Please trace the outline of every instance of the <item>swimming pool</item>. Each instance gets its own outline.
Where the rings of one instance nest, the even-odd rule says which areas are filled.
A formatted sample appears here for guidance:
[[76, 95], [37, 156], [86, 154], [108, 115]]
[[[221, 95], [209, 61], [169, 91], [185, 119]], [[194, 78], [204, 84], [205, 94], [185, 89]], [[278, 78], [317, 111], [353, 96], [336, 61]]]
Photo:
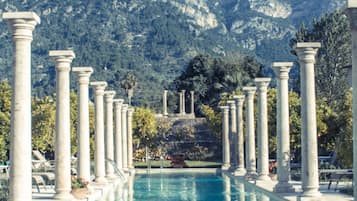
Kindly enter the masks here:
[[127, 189], [123, 190], [120, 200], [117, 196], [116, 201], [194, 201], [279, 201], [283, 200], [267, 194], [253, 186], [237, 179], [229, 177], [225, 175], [209, 173], [164, 173], [158, 174], [142, 174], [136, 175], [134, 181], [129, 183]]

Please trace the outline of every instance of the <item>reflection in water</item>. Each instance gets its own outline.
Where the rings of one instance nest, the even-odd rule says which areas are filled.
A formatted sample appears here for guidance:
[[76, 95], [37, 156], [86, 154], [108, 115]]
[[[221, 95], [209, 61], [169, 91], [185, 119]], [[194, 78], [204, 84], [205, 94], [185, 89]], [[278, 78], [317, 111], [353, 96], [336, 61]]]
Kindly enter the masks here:
[[223, 175], [223, 179], [224, 191], [224, 201], [231, 201], [231, 186], [230, 177], [229, 177], [225, 175]]
[[270, 201], [270, 198], [267, 196], [263, 194], [260, 194], [260, 199], [258, 200], [263, 201]]
[[237, 190], [235, 200], [241, 201], [245, 201], [245, 188], [243, 183], [238, 181], [236, 178], [234, 181], [234, 186], [235, 186]]

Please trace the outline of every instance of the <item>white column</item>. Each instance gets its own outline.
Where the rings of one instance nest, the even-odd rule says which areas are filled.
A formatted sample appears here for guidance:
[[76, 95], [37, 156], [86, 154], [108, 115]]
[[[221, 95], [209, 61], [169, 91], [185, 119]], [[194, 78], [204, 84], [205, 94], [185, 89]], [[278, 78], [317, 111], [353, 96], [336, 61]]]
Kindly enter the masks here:
[[190, 96], [191, 94], [190, 98], [191, 96], [191, 114], [194, 118], [195, 113], [193, 112], [195, 112], [194, 103], [194, 91], [190, 91]]
[[72, 61], [75, 57], [74, 51], [70, 50], [55, 50], [49, 52], [49, 56], [55, 60], [56, 76], [56, 130], [55, 153], [55, 161], [56, 165], [55, 170], [56, 180], [55, 190], [56, 192], [54, 198], [57, 199], [69, 199], [72, 197], [71, 193], [71, 145], [70, 138], [71, 140], [70, 129], [70, 75], [69, 73], [71, 68], [70, 66]]
[[256, 78], [255, 83], [257, 87], [258, 105], [258, 119], [257, 123], [258, 155], [258, 180], [271, 180], [269, 176], [269, 157], [268, 142], [269, 144], [268, 137], [268, 122], [267, 99], [267, 88], [271, 80], [271, 78]]
[[77, 171], [78, 177], [83, 179], [85, 181], [90, 181], [90, 140], [89, 117], [89, 83], [90, 77], [93, 71], [93, 67], [73, 67], [72, 70], [76, 75], [78, 83], [77, 87], [78, 93], [78, 121], [77, 128], [78, 148]]
[[123, 167], [124, 169], [128, 169], [128, 147], [127, 130], [127, 114], [128, 104], [123, 104], [122, 107], [122, 112], [121, 110], [122, 117], [121, 115], [122, 121], [122, 151]]
[[13, 46], [13, 62], [12, 71], [13, 75], [12, 84], [13, 89], [12, 93], [11, 112], [11, 126], [10, 149], [10, 170], [9, 201], [16, 201], [31, 200], [32, 196], [32, 183], [31, 176], [32, 172], [31, 167], [31, 152], [32, 148], [31, 141], [31, 43], [33, 38], [32, 33], [36, 25], [40, 23], [40, 19], [34, 12], [5, 12], [2, 16], [3, 19], [8, 21], [12, 32]]
[[222, 149], [223, 159], [222, 170], [228, 170], [230, 167], [230, 155], [229, 136], [229, 107], [227, 106], [221, 106], [220, 108], [222, 112]]
[[127, 129], [128, 153], [128, 168], [130, 169], [134, 169], [133, 160], [133, 144], [132, 127], [132, 118], [134, 110], [133, 108], [128, 108], [127, 113]]
[[246, 110], [245, 115], [246, 113], [246, 147], [245, 145], [246, 151], [246, 165], [247, 171], [246, 175], [249, 176], [255, 176], [256, 174], [256, 157], [255, 150], [256, 152], [255, 145], [255, 136], [254, 115], [254, 96], [256, 91], [256, 87], [243, 87], [243, 91], [245, 95]]
[[290, 62], [274, 62], [272, 65], [273, 69], [274, 69], [277, 81], [277, 127], [277, 165], [278, 163], [277, 172], [277, 178], [278, 182], [274, 188], [274, 191], [283, 193], [288, 192], [295, 192], [290, 183], [290, 143], [289, 120], [289, 103], [288, 86], [289, 72], [294, 63]]
[[163, 115], [166, 116], [168, 115], [167, 108], [167, 90], [164, 90], [163, 97]]
[[236, 116], [236, 110], [235, 101], [233, 100], [229, 100], [228, 99], [227, 104], [229, 107], [229, 137], [230, 155], [230, 161], [231, 166], [230, 167], [232, 171], [237, 165], [237, 156], [236, 158], [237, 152], [237, 145], [236, 141], [237, 137], [236, 138], [237, 133]]
[[182, 92], [179, 92], [179, 114], [183, 114], [182, 105]]
[[240, 96], [235, 96], [233, 97], [235, 101], [236, 105], [236, 113], [237, 117], [236, 121], [237, 129], [237, 139], [235, 140], [237, 144], [237, 151], [236, 149], [237, 157], [237, 164], [236, 168], [234, 172], [234, 175], [238, 176], [242, 176], [246, 174], [246, 171], [244, 163], [244, 141], [243, 122], [243, 110], [244, 98], [246, 98], [242, 95], [238, 95]]
[[105, 106], [105, 147], [106, 147], [105, 151], [105, 155], [106, 163], [105, 161], [106, 171], [106, 177], [109, 179], [115, 178], [113, 163], [114, 159], [114, 142], [113, 137], [114, 139], [113, 130], [113, 99], [116, 93], [115, 91], [106, 91], [104, 92]]
[[315, 56], [321, 44], [317, 43], [308, 42], [306, 43], [296, 43], [295, 50], [299, 59], [300, 68], [301, 90], [301, 113], [302, 123], [301, 121], [302, 133], [301, 138], [302, 142], [301, 146], [302, 154], [301, 153], [302, 159], [302, 186], [303, 192], [301, 197], [317, 197], [321, 195], [319, 191], [319, 184], [318, 161], [317, 138], [316, 115], [315, 92], [314, 67], [315, 60]]
[[185, 103], [185, 90], [181, 90], [182, 94], [182, 114], [186, 114]]
[[122, 122], [121, 117], [121, 113], [122, 105], [124, 101], [123, 99], [116, 99], [114, 100], [115, 110], [115, 125], [114, 144], [114, 158], [117, 166], [120, 170], [123, 167], [122, 162], [122, 125], [121, 127]]
[[95, 150], [94, 156], [95, 166], [95, 182], [101, 184], [103, 184], [107, 182], [106, 178], [105, 177], [105, 150], [104, 127], [104, 100], [103, 102], [104, 91], [108, 83], [104, 82], [91, 82], [90, 85], [94, 88], [95, 96]]
[[[354, 0], [347, 0], [347, 13], [349, 17], [351, 33], [352, 35], [352, 84], [353, 92], [352, 90], [353, 96], [353, 102], [352, 106], [353, 120], [353, 159], [354, 157], [353, 164], [353, 169], [354, 173], [357, 173], [357, 2]], [[354, 200], [357, 200], [357, 176], [354, 176], [354, 183], [353, 188], [354, 196]]]

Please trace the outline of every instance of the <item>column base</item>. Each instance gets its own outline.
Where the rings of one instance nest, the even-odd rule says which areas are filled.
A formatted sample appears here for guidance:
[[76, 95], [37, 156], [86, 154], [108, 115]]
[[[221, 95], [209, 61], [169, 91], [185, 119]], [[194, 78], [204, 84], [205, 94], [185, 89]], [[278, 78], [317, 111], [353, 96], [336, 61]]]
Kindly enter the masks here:
[[66, 201], [73, 200], [73, 198], [74, 198], [70, 192], [71, 191], [66, 190], [64, 191], [63, 189], [62, 191], [56, 192], [53, 198], [53, 199], [58, 200], [62, 200]]
[[108, 182], [106, 178], [104, 177], [99, 177], [95, 178], [94, 182], [97, 184], [107, 184]]
[[267, 175], [263, 174], [265, 175], [258, 175], [257, 180], [264, 181], [271, 181], [271, 178]]
[[230, 164], [223, 164], [221, 167], [222, 170], [229, 170], [230, 168]]
[[239, 168], [235, 169], [232, 173], [232, 175], [237, 176], [245, 176], [246, 174], [246, 170], [243, 168]]
[[245, 173], [245, 178], [248, 180], [256, 180], [258, 176], [259, 175], [255, 172], [249, 171], [251, 172], [247, 171], [246, 175]]
[[318, 187], [303, 187], [303, 191], [298, 197], [298, 201], [310, 201], [321, 200], [321, 196], [322, 196], [318, 189]]
[[274, 192], [279, 193], [291, 193], [295, 192], [295, 190], [292, 185], [288, 182], [278, 182], [275, 186], [273, 190]]
[[117, 178], [117, 176], [113, 173], [109, 173], [111, 174], [107, 174], [106, 177], [107, 180], [112, 180]]

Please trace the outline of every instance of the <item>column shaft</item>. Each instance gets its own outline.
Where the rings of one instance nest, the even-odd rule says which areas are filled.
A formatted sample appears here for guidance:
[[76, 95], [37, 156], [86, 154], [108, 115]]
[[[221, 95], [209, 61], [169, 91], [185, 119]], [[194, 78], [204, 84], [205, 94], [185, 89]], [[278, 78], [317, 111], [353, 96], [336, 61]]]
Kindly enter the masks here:
[[289, 104], [288, 83], [289, 73], [290, 69], [293, 64], [292, 62], [275, 62], [272, 66], [275, 71], [277, 82], [277, 165], [278, 163], [277, 171], [277, 175], [278, 183], [273, 190], [276, 192], [293, 192], [294, 190], [289, 182], [290, 182], [290, 144], [289, 121]]
[[231, 167], [230, 167], [233, 171], [235, 167], [236, 169], [237, 163], [237, 135], [236, 114], [236, 109], [235, 102], [234, 100], [230, 100], [226, 102], [229, 106], [229, 117], [230, 115], [229, 122], [229, 137], [230, 151]]
[[122, 150], [123, 168], [126, 169], [128, 168], [128, 146], [127, 129], [127, 113], [128, 105], [126, 104], [125, 103], [122, 107], [122, 112], [121, 110], [122, 118]]
[[246, 154], [247, 176], [252, 176], [256, 175], [256, 169], [255, 138], [254, 115], [254, 96], [256, 89], [255, 87], [243, 87], [243, 91], [245, 94], [246, 100], [245, 98], [246, 106], [246, 148]]
[[179, 92], [179, 114], [182, 114], [183, 112], [182, 99], [182, 92]]
[[69, 76], [70, 69], [70, 65], [72, 61], [75, 56], [74, 51], [69, 50], [50, 51], [48, 55], [55, 60], [56, 76], [56, 130], [55, 153], [55, 159], [56, 165], [55, 169], [56, 181], [55, 189], [56, 193], [54, 199], [67, 199], [72, 197], [71, 193], [71, 148], [70, 121], [70, 74]]
[[132, 118], [134, 110], [131, 108], [130, 107], [127, 111], [127, 127], [128, 145], [128, 168], [130, 169], [134, 169], [133, 160], [133, 144], [132, 127]]
[[113, 137], [114, 139], [113, 130], [113, 99], [116, 93], [115, 91], [106, 91], [104, 92], [105, 104], [105, 109], [106, 107], [105, 114], [105, 148], [106, 164], [105, 162], [106, 172], [106, 177], [110, 179], [115, 177], [113, 164], [114, 160], [114, 142]]
[[269, 173], [269, 165], [268, 132], [268, 121], [267, 98], [267, 88], [269, 84], [271, 79], [269, 78], [256, 78], [255, 81], [257, 87], [258, 97], [258, 119], [257, 123], [258, 145], [258, 180], [270, 180]]
[[[347, 0], [347, 12], [349, 19], [352, 38], [352, 83], [353, 103], [352, 107], [353, 119], [353, 159], [354, 157], [353, 164], [353, 172], [357, 173], [357, 117], [357, 19], [357, 4], [355, 0]], [[354, 176], [354, 183], [353, 188], [354, 196], [354, 200], [357, 200], [357, 176]]]
[[222, 149], [223, 156], [223, 160], [222, 169], [224, 170], [228, 170], [230, 166], [230, 156], [229, 137], [229, 107], [227, 106], [221, 106], [222, 114], [222, 145], [223, 151]]
[[191, 97], [191, 115], [195, 116], [194, 115], [195, 113], [194, 102], [194, 91], [190, 91]]
[[301, 87], [301, 101], [302, 133], [302, 143], [301, 147], [302, 151], [302, 186], [303, 192], [302, 197], [315, 197], [320, 196], [319, 189], [318, 159], [317, 144], [316, 112], [315, 95], [314, 66], [315, 61], [315, 57], [317, 50], [320, 46], [320, 43], [297, 43], [295, 49], [299, 58], [300, 67]]
[[167, 108], [167, 90], [164, 90], [163, 97], [163, 115], [166, 116], [168, 115]]
[[237, 164], [236, 168], [234, 172], [234, 175], [238, 176], [242, 176], [247, 173], [246, 172], [244, 162], [244, 141], [243, 122], [243, 112], [244, 96], [234, 96], [236, 107], [236, 111], [237, 117], [236, 121], [237, 129], [237, 139], [235, 140], [236, 142]]
[[115, 106], [115, 140], [114, 138], [115, 149], [114, 156], [116, 164], [119, 169], [123, 168], [122, 157], [122, 125], [121, 127], [122, 122], [121, 113], [122, 105], [124, 101], [123, 99], [116, 99], [114, 100]]
[[3, 19], [8, 21], [11, 28], [13, 41], [13, 61], [12, 70], [13, 76], [12, 83], [11, 116], [10, 156], [10, 171], [9, 200], [13, 201], [32, 200], [31, 166], [32, 168], [31, 157], [32, 146], [31, 143], [31, 49], [32, 33], [36, 25], [40, 23], [40, 19], [34, 12], [4, 12], [2, 16]]
[[186, 114], [185, 105], [185, 90], [182, 90], [182, 113], [185, 114]]
[[89, 87], [88, 89], [90, 75], [92, 74], [93, 70], [91, 67], [72, 67], [72, 71], [77, 74], [78, 86], [78, 122], [77, 126], [78, 148], [77, 171], [78, 177], [82, 178], [85, 181], [90, 181], [90, 141], [89, 118]]
[[95, 92], [95, 151], [94, 155], [95, 165], [95, 182], [98, 183], [106, 183], [107, 181], [105, 177], [105, 150], [104, 127], [104, 104], [103, 97], [105, 88], [108, 84], [105, 82], [91, 82], [90, 85], [94, 88]]

